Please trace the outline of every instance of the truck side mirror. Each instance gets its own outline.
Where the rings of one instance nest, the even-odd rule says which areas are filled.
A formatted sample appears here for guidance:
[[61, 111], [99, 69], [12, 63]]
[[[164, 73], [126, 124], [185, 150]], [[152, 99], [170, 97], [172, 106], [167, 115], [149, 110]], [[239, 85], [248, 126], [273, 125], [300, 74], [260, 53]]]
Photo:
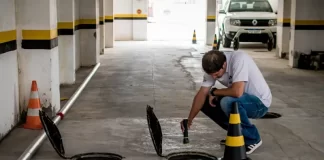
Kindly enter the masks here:
[[226, 14], [225, 10], [221, 10], [220, 9], [219, 14]]

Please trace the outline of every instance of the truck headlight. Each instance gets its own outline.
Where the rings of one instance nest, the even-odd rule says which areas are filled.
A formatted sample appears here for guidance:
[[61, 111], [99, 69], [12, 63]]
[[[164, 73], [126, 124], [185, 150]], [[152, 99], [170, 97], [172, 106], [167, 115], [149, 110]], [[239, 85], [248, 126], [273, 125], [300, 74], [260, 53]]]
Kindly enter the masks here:
[[240, 26], [241, 23], [240, 20], [236, 19], [230, 19], [230, 24], [236, 26]]
[[270, 25], [268, 26], [273, 26], [277, 25], [277, 20], [275, 19], [271, 19], [273, 20], [269, 20], [268, 24]]

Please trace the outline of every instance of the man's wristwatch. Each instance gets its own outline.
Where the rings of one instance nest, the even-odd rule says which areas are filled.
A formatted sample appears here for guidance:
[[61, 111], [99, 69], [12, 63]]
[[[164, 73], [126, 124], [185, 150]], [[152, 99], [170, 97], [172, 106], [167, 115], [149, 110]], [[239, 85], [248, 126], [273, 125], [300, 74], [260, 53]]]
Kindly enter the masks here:
[[215, 90], [217, 90], [217, 88], [213, 88], [210, 90], [210, 94], [213, 96], [216, 96], [214, 93]]

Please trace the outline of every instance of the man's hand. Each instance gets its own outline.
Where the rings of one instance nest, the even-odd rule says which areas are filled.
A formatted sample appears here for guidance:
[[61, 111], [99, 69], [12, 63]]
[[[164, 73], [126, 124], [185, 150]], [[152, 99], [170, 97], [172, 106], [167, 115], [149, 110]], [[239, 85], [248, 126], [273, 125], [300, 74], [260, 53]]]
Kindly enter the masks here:
[[[192, 120], [189, 120], [188, 118], [188, 123], [187, 126], [189, 130], [192, 123]], [[183, 119], [180, 123], [181, 128], [182, 132], [184, 132]]]
[[217, 97], [210, 95], [209, 96], [209, 103], [212, 107], [216, 107], [216, 106], [213, 102], [213, 100]]

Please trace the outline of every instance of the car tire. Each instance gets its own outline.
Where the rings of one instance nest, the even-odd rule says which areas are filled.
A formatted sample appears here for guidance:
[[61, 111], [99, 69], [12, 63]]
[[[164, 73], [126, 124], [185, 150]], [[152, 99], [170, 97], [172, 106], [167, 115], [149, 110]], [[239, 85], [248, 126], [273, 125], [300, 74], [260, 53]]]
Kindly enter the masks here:
[[227, 38], [224, 32], [223, 31], [222, 38], [222, 44], [224, 48], [230, 48], [231, 46], [231, 39]]

